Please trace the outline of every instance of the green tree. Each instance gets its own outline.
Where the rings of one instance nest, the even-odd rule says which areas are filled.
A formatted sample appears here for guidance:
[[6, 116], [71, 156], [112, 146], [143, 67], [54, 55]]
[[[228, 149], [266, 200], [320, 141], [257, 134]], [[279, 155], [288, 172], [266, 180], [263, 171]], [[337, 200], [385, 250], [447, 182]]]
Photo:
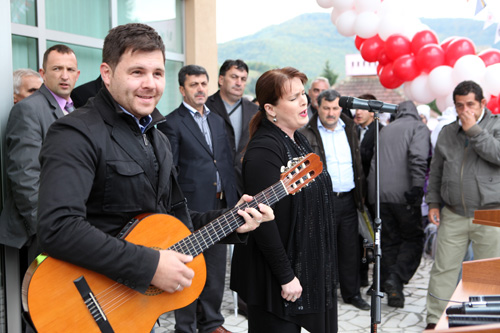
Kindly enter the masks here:
[[321, 75], [329, 80], [331, 86], [333, 86], [336, 82], [337, 79], [339, 75], [334, 72], [330, 67], [329, 62], [329, 60], [327, 60], [325, 64], [325, 66]]

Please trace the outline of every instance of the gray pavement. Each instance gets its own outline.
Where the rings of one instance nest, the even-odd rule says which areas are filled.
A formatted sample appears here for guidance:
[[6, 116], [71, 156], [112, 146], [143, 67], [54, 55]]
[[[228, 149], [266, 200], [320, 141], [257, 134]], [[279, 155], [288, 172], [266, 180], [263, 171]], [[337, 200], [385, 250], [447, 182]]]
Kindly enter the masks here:
[[[405, 296], [405, 308], [395, 308], [387, 306], [387, 297], [382, 298], [381, 322], [378, 326], [378, 332], [422, 332], [426, 327], [425, 318], [426, 311], [425, 306], [429, 275], [433, 260], [423, 257], [419, 268], [409, 284], [405, 286], [404, 292]], [[370, 311], [365, 311], [359, 310], [351, 305], [343, 303], [340, 296], [338, 304], [338, 317], [339, 333], [346, 332], [352, 333], [370, 332], [370, 324], [371, 322]], [[222, 306], [222, 312], [225, 318], [225, 322], [224, 327], [230, 331], [240, 333], [247, 332], [247, 320], [242, 315], [235, 315], [234, 310], [233, 293], [228, 289], [229, 275], [227, 273], [225, 294]], [[160, 326], [155, 328], [155, 333], [174, 333], [175, 320], [172, 312], [160, 316]], [[366, 301], [370, 303], [370, 296], [365, 295], [368, 287], [362, 288], [362, 295]], [[301, 332], [307, 332], [305, 329]]]

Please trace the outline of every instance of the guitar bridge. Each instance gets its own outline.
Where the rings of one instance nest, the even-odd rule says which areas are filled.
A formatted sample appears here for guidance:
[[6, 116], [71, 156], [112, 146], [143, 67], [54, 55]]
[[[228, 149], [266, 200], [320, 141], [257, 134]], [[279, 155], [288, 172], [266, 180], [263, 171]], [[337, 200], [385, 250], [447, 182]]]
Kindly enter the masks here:
[[101, 332], [106, 333], [115, 333], [111, 326], [99, 303], [98, 302], [90, 288], [87, 282], [83, 276], [73, 281], [80, 294], [92, 317], [93, 317]]

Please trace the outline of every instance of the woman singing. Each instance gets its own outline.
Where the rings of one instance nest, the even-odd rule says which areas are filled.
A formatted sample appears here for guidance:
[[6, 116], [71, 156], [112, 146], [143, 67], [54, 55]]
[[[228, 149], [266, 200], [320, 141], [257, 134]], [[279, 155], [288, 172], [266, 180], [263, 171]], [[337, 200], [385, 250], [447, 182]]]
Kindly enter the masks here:
[[[248, 324], [250, 333], [287, 333], [300, 332], [302, 327], [312, 333], [337, 332], [337, 317], [335, 229], [331, 205], [331, 181], [327, 172], [322, 172], [317, 178], [300, 192], [286, 197], [276, 204], [274, 208], [275, 220], [265, 224], [250, 234], [247, 245], [235, 245], [231, 273], [231, 289], [237, 292], [248, 305]], [[260, 108], [250, 123], [250, 139], [243, 161], [243, 176], [246, 193], [254, 195], [278, 181], [281, 173], [280, 168], [295, 157], [304, 156], [312, 151], [305, 137], [297, 131], [308, 122], [307, 105], [304, 84], [307, 80], [306, 75], [291, 67], [267, 71], [259, 78], [256, 85], [256, 93]]]

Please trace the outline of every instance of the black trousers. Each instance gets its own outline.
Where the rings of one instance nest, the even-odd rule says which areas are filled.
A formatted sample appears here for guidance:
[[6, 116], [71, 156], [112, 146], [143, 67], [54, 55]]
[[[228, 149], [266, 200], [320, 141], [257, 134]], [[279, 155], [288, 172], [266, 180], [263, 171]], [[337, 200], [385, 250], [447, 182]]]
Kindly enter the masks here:
[[351, 298], [360, 294], [360, 266], [361, 262], [359, 230], [358, 223], [357, 209], [354, 201], [354, 197], [352, 191], [347, 194], [340, 197], [334, 196], [333, 204], [335, 221], [337, 226], [337, 237], [338, 269], [341, 294], [344, 301], [350, 301]]
[[[225, 283], [227, 256], [227, 244], [216, 244], [203, 252], [205, 260], [207, 273], [206, 282], [203, 290], [197, 300], [185, 307], [175, 311], [175, 333], [196, 333], [198, 328], [198, 333], [207, 333], [213, 331], [224, 323], [224, 318], [221, 312], [221, 307], [223, 298]], [[220, 200], [217, 209], [225, 208], [227, 205], [225, 200]]]
[[270, 312], [266, 311], [263, 307], [252, 305], [247, 305], [248, 315], [248, 333], [267, 333], [265, 332], [273, 333], [301, 333], [301, 327], [293, 322], [287, 321], [277, 316]]
[[416, 271], [420, 263], [423, 249], [424, 237], [422, 222], [421, 210], [420, 206], [414, 206], [403, 204], [381, 203], [380, 208], [380, 214], [382, 222], [381, 243], [382, 254], [381, 261], [381, 284], [383, 284], [390, 274], [396, 274], [405, 285], [409, 281]]

